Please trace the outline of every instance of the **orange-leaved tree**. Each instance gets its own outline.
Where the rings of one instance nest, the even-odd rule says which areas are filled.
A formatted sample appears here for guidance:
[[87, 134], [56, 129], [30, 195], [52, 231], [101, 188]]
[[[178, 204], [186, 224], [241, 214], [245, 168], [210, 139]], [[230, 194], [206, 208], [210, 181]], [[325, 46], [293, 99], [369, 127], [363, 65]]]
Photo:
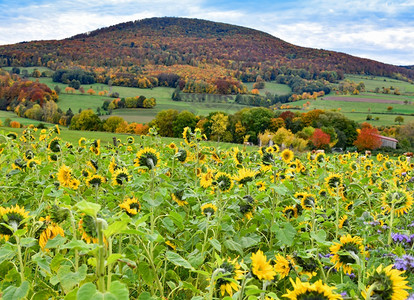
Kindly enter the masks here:
[[318, 149], [322, 149], [326, 148], [329, 144], [331, 139], [330, 135], [322, 131], [321, 129], [317, 128], [314, 132], [310, 139], [313, 145]]
[[372, 128], [367, 127], [363, 128], [362, 128], [358, 135], [356, 140], [354, 141], [354, 145], [356, 146], [359, 151], [368, 150], [373, 150], [379, 148], [381, 145], [381, 139], [376, 128]]

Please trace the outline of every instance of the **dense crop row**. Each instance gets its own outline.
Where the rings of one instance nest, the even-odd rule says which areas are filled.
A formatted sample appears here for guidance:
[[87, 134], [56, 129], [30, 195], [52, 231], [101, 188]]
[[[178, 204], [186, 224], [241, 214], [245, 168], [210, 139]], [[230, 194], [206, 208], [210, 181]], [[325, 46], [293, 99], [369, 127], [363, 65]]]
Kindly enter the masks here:
[[125, 142], [115, 141], [116, 146], [102, 146], [98, 140], [79, 139], [79, 145], [72, 145], [59, 139], [59, 128], [46, 130], [26, 129], [20, 137], [13, 133], [0, 135], [0, 199], [0, 290], [4, 299], [48, 299], [52, 298], [83, 299], [241, 299], [407, 299], [414, 282], [414, 227], [412, 210], [414, 181], [413, 164], [404, 157], [392, 159], [383, 156], [367, 157], [354, 153], [331, 156], [310, 153], [299, 158], [288, 149], [280, 151], [277, 146], [257, 150], [236, 148], [229, 150], [204, 146], [201, 133], [184, 130], [182, 143], [165, 145], [152, 129], [149, 137], [129, 137]]

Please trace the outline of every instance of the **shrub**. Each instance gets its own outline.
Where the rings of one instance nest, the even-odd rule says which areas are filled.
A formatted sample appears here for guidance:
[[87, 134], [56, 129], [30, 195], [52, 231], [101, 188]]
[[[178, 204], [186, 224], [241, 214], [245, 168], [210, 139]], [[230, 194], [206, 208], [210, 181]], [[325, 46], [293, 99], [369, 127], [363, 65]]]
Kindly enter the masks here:
[[10, 123], [10, 127], [15, 128], [21, 128], [21, 124], [17, 121], [11, 121]]

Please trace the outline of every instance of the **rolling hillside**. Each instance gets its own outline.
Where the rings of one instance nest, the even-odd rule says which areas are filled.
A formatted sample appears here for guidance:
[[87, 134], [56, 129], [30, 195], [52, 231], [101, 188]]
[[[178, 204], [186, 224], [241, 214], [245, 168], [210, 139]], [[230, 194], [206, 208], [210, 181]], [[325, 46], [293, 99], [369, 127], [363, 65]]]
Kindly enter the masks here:
[[258, 74], [266, 81], [274, 80], [278, 74], [288, 74], [290, 69], [303, 69], [309, 79], [322, 78], [332, 80], [322, 73], [326, 71], [334, 71], [339, 80], [344, 73], [373, 75], [414, 79], [414, 69], [390, 65], [337, 52], [306, 48], [290, 44], [266, 33], [243, 27], [197, 19], [163, 17], [147, 19], [124, 23], [78, 35], [62, 40], [24, 42], [12, 45], [0, 46], [0, 66], [45, 66], [55, 70], [65, 68], [80, 67], [94, 73], [97, 81], [102, 83], [119, 79], [116, 85], [132, 86], [141, 76], [158, 76], [163, 73], [178, 75], [182, 79], [204, 80], [206, 82], [214, 82], [220, 78], [228, 78], [244, 82], [255, 81]]

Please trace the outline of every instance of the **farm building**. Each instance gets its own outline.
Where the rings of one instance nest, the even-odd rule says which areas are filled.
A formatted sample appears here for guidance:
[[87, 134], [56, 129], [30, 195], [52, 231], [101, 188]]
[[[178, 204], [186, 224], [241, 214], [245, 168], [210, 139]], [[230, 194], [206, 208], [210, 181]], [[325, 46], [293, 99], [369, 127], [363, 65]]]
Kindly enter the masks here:
[[396, 149], [396, 145], [398, 142], [398, 140], [394, 138], [384, 136], [380, 135], [376, 135], [381, 139], [381, 147], [390, 147], [394, 149]]

